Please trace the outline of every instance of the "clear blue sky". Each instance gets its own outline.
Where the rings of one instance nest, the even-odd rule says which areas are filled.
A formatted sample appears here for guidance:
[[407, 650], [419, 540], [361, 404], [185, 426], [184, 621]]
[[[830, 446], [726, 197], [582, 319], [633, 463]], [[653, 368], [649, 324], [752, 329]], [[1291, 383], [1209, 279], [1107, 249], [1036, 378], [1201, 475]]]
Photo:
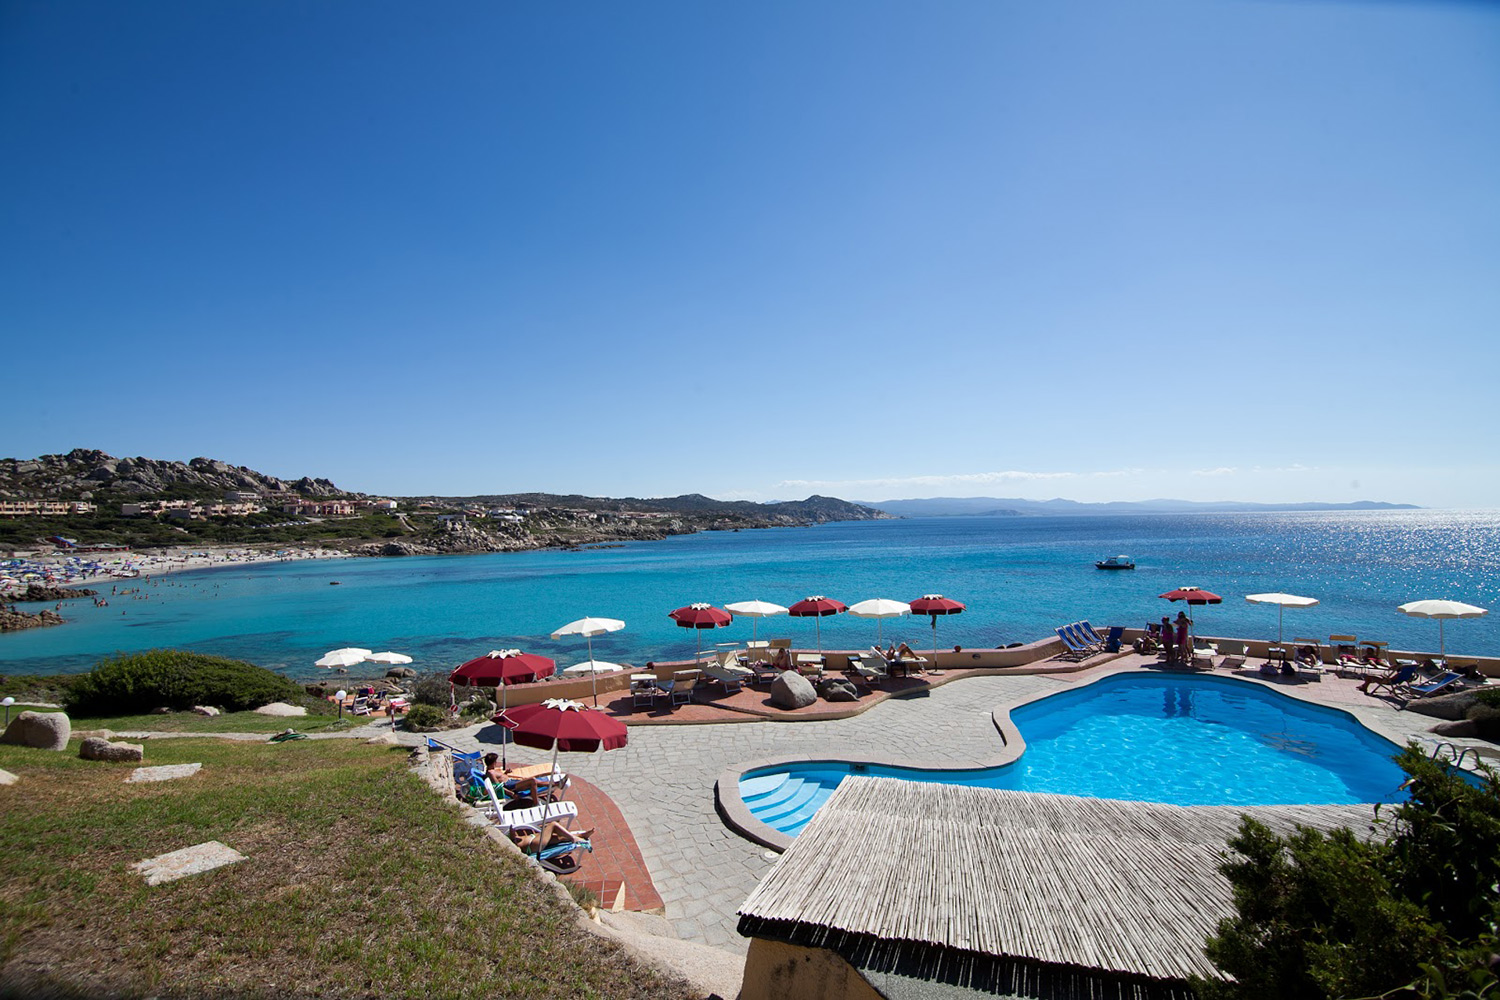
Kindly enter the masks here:
[[1433, 506], [1500, 507], [1500, 5], [1433, 2], [1257, 2], [1253, 0], [699, 3], [8, 2], [0, 6], [0, 297], [6, 396], [0, 454], [21, 458], [78, 447], [180, 460], [203, 454], [284, 476], [326, 475], [345, 488], [391, 494], [521, 491], [785, 498], [817, 492], [857, 499], [965, 495], [1106, 499], [1393, 500]]

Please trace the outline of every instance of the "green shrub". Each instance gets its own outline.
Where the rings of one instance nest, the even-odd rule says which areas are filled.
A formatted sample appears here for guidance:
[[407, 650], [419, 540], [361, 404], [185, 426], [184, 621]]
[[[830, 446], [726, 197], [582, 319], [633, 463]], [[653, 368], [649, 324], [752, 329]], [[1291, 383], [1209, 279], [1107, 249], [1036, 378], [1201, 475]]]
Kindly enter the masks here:
[[467, 718], [488, 718], [495, 714], [498, 708], [496, 704], [485, 696], [474, 696], [462, 704], [460, 711], [460, 715]]
[[213, 705], [232, 712], [253, 709], [277, 700], [304, 705], [308, 700], [299, 686], [287, 678], [247, 662], [177, 650], [156, 650], [106, 659], [64, 691], [64, 706], [71, 714], [100, 716], [141, 714], [162, 706], [183, 711], [197, 705]]
[[1474, 691], [1474, 697], [1475, 701], [1482, 705], [1500, 708], [1500, 687], [1484, 688]]
[[1476, 725], [1476, 733], [1480, 738], [1492, 741], [1500, 741], [1500, 705], [1479, 703], [1470, 707], [1465, 717]]
[[450, 702], [450, 686], [447, 673], [427, 673], [414, 679], [411, 686], [411, 698], [414, 704], [424, 704], [446, 709]]
[[440, 728], [447, 722], [448, 715], [443, 709], [426, 703], [417, 703], [412, 705], [404, 717], [406, 727], [413, 731], [419, 731]]

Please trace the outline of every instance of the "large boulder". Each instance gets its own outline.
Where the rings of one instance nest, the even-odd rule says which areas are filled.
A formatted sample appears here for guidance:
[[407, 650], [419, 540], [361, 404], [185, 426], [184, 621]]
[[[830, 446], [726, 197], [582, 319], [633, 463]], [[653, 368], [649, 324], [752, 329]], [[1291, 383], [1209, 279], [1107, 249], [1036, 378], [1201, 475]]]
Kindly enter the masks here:
[[192, 707], [192, 712], [199, 715], [207, 717], [214, 717], [221, 714], [218, 708], [211, 706], [200, 706]]
[[282, 702], [273, 702], [266, 705], [261, 706], [253, 710], [256, 714], [281, 717], [301, 717], [307, 715], [307, 709], [303, 706], [295, 706]]
[[1464, 719], [1468, 711], [1476, 702], [1475, 693], [1471, 691], [1410, 700], [1406, 706], [1407, 710], [1432, 717], [1454, 721]]
[[0, 785], [12, 785], [17, 783], [19, 779], [16, 775], [6, 770], [0, 769]]
[[79, 753], [81, 759], [103, 761], [119, 761], [138, 762], [144, 759], [144, 745], [110, 741], [96, 737], [91, 737], [82, 741]]
[[1479, 736], [1479, 723], [1468, 720], [1459, 720], [1439, 723], [1429, 730], [1435, 734], [1454, 737], [1471, 738]]
[[858, 692], [852, 683], [846, 679], [838, 678], [829, 678], [824, 680], [817, 685], [817, 692], [825, 700], [831, 702], [853, 702], [858, 700]]
[[797, 709], [813, 704], [817, 699], [817, 692], [808, 680], [795, 671], [785, 669], [774, 679], [771, 686], [770, 701], [773, 706], [784, 709]]
[[66, 714], [59, 712], [40, 713], [27, 710], [22, 712], [13, 719], [0, 738], [0, 743], [12, 744], [51, 750], [65, 750], [71, 733], [71, 722]]

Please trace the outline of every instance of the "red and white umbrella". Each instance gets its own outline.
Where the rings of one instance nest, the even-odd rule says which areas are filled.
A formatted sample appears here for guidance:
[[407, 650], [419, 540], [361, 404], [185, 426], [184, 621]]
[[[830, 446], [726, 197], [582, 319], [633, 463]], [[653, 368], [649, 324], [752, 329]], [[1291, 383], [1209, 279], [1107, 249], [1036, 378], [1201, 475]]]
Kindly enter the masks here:
[[550, 699], [539, 704], [520, 706], [516, 709], [495, 714], [492, 721], [510, 730], [511, 739], [520, 745], [541, 749], [553, 749], [552, 772], [557, 771], [558, 751], [589, 752], [602, 748], [607, 751], [625, 746], [628, 740], [627, 729], [623, 723], [599, 710], [587, 707], [575, 701], [560, 699]]
[[818, 651], [821, 655], [821, 632], [820, 621], [821, 617], [843, 613], [849, 609], [842, 602], [819, 595], [807, 597], [795, 603], [788, 608], [788, 615], [799, 617], [814, 617]]
[[[462, 664], [450, 674], [450, 686], [495, 687], [501, 689], [502, 713], [508, 700], [507, 691], [509, 685], [534, 681], [553, 674], [557, 666], [552, 659], [536, 654], [524, 653], [517, 649], [491, 651]], [[504, 765], [504, 749], [502, 743], [502, 765]]]
[[937, 617], [963, 613], [967, 605], [939, 594], [927, 594], [909, 604], [913, 615], [930, 615], [933, 634], [934, 648], [933, 667], [937, 666], [938, 645], [937, 634]]
[[701, 658], [701, 638], [698, 634], [698, 630], [711, 629], [728, 626], [734, 620], [729, 612], [706, 603], [695, 603], [677, 609], [669, 613], [669, 617], [680, 627], [694, 629], [697, 648], [695, 663]]

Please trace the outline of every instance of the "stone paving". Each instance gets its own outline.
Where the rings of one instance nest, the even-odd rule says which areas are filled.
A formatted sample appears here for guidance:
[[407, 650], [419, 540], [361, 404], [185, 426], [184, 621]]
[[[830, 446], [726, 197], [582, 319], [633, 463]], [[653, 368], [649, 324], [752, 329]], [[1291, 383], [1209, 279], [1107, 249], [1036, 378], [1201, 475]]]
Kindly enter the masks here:
[[[736, 932], [736, 910], [779, 856], [729, 830], [716, 813], [713, 786], [722, 770], [764, 758], [799, 754], [819, 757], [895, 759], [968, 765], [996, 758], [1002, 745], [992, 720], [993, 709], [1058, 691], [1107, 672], [1143, 666], [1147, 661], [1132, 656], [1071, 675], [1021, 675], [973, 677], [876, 706], [854, 718], [830, 721], [740, 723], [728, 725], [631, 726], [628, 746], [605, 754], [563, 754], [559, 765], [602, 788], [615, 801], [634, 833], [674, 929], [680, 938], [743, 953], [748, 942]], [[1378, 732], [1400, 742], [1427, 729], [1436, 721], [1356, 692], [1356, 682], [1330, 676], [1318, 684], [1286, 685], [1287, 693], [1350, 710]], [[489, 724], [440, 734], [444, 742], [464, 750], [491, 747], [500, 730]], [[512, 761], [537, 764], [550, 758], [542, 752], [511, 745], [506, 751]]]

